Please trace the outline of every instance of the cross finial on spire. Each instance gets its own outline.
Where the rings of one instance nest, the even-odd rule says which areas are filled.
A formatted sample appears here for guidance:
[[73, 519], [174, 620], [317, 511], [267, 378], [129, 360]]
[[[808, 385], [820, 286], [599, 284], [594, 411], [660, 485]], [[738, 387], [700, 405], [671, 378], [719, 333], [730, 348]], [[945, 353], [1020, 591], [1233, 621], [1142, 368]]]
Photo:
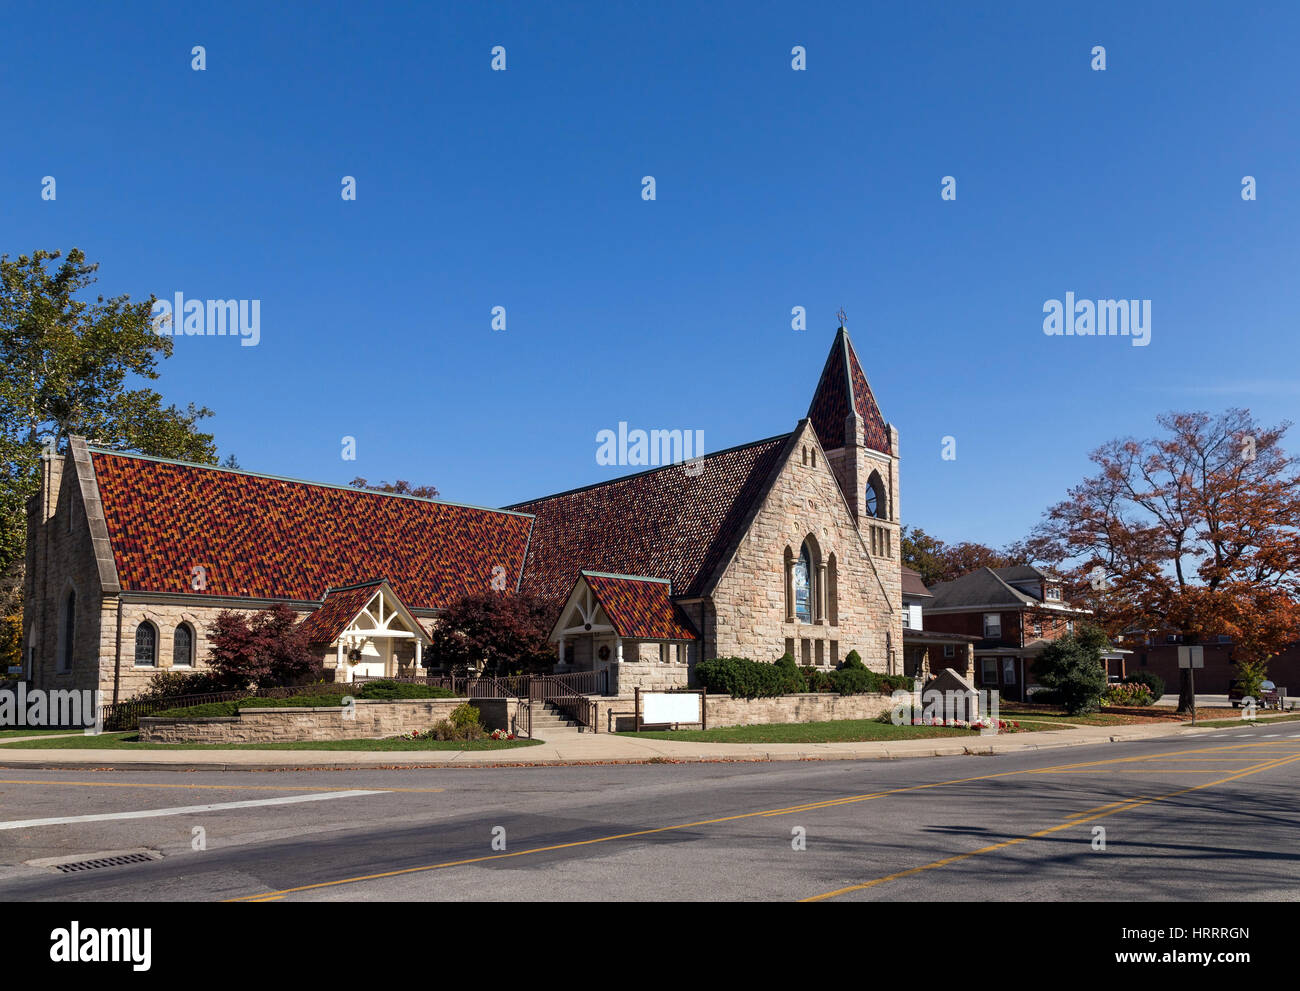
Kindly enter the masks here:
[[839, 321], [839, 328], [842, 329], [846, 328], [847, 318], [846, 312], [842, 306], [836, 313]]

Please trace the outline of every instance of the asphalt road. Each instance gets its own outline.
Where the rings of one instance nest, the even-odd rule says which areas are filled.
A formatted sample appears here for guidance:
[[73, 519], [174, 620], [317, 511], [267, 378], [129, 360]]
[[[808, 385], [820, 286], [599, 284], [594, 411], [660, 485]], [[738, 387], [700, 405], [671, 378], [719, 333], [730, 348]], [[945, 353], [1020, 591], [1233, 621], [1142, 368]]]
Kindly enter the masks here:
[[[1300, 723], [1238, 727], [1210, 734], [997, 756], [861, 761], [295, 772], [45, 771], [0, 769], [0, 898], [6, 901], [297, 900], [949, 900], [1300, 900]], [[161, 859], [64, 875], [44, 861], [78, 861], [121, 851], [147, 851]]]

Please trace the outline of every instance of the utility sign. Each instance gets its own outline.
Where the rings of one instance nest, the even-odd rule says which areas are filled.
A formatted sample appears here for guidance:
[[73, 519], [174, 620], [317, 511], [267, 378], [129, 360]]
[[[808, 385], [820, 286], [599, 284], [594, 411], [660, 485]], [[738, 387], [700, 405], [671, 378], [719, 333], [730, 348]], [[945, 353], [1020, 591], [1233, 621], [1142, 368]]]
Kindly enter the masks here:
[[1178, 651], [1180, 669], [1203, 669], [1203, 646], [1179, 646]]

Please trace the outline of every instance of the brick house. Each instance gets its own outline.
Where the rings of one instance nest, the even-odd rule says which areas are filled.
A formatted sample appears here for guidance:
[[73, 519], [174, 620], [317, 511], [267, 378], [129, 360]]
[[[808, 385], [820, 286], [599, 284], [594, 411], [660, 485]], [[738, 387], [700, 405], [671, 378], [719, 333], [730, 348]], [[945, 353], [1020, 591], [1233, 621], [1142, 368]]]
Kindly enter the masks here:
[[[1221, 635], [1193, 639], [1171, 628], [1157, 630], [1131, 631], [1122, 636], [1122, 644], [1130, 650], [1128, 669], [1130, 674], [1146, 670], [1164, 679], [1167, 692], [1176, 693], [1179, 689], [1178, 648], [1195, 642], [1202, 646], [1204, 667], [1195, 671], [1195, 686], [1198, 694], [1226, 694], [1231, 680], [1240, 677], [1235, 663], [1240, 653], [1231, 636]], [[1267, 678], [1279, 686], [1287, 688], [1290, 695], [1300, 694], [1300, 644], [1291, 644], [1268, 661]]]
[[[1076, 623], [1086, 620], [1092, 612], [1066, 603], [1061, 579], [1035, 567], [1026, 565], [998, 569], [982, 568], [931, 588], [932, 597], [922, 608], [927, 629], [975, 638], [973, 672], [966, 672], [978, 689], [997, 689], [1005, 699], [1024, 701], [1035, 686], [1030, 666], [1048, 643], [1074, 631]], [[1114, 649], [1102, 656], [1112, 681], [1124, 677], [1127, 651]]]
[[159, 670], [202, 670], [212, 621], [223, 608], [253, 613], [282, 602], [299, 614], [312, 643], [336, 678], [413, 673], [425, 662], [430, 628], [450, 602], [469, 593], [529, 591], [554, 604], [558, 670], [607, 670], [611, 692], [629, 692], [633, 687], [688, 683], [692, 664], [703, 656], [745, 655], [771, 661], [788, 651], [805, 664], [832, 667], [853, 649], [876, 671], [899, 671], [903, 632], [898, 544], [899, 510], [898, 431], [885, 421], [845, 330], [838, 330], [805, 417], [787, 434], [498, 510], [106, 451], [73, 437], [66, 455], [45, 461], [41, 490], [28, 506], [24, 674], [35, 687], [100, 689], [109, 701], [132, 696]]

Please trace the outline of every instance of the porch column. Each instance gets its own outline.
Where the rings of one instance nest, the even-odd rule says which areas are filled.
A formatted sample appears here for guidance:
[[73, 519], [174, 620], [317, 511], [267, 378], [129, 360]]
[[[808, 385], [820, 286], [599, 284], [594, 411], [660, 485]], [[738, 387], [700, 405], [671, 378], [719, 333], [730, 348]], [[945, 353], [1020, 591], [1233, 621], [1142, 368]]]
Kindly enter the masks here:
[[616, 649], [615, 658], [617, 662], [621, 664], [623, 660], [623, 643], [621, 638], [616, 638]]
[[337, 645], [336, 675], [334, 680], [339, 681], [339, 672], [342, 673], [344, 681], [348, 680], [346, 676], [348, 672], [344, 658], [344, 646], [341, 638]]
[[565, 663], [566, 649], [566, 639], [562, 636], [558, 642], [558, 664], [562, 665]]
[[422, 641], [418, 637], [415, 641], [415, 672], [416, 676], [419, 676], [421, 668], [422, 656]]

